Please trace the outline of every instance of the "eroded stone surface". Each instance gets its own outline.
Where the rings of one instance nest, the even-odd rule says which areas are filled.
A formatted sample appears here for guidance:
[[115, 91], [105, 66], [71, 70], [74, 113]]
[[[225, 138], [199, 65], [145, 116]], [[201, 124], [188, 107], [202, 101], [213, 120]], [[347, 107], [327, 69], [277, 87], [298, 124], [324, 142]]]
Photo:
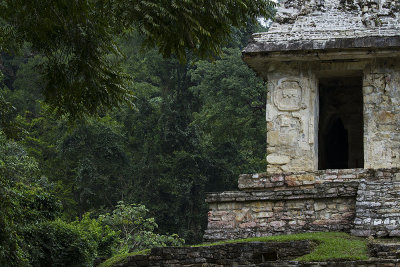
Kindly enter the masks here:
[[[328, 182], [315, 184], [307, 187], [292, 189], [288, 186], [284, 191], [281, 187], [279, 190], [235, 192], [214, 193], [208, 194], [207, 199], [210, 208], [208, 226], [204, 236], [205, 240], [211, 241], [283, 234], [318, 231], [350, 231], [355, 215], [355, 205], [358, 181], [347, 181], [345, 182]], [[303, 175], [307, 182], [310, 176]], [[259, 179], [263, 179], [261, 174]]]
[[368, 244], [368, 248], [370, 256], [374, 258], [395, 259], [400, 259], [400, 243], [396, 242], [391, 243], [389, 242], [381, 242], [377, 241], [379, 242], [372, 242]]
[[243, 174], [239, 176], [238, 183], [239, 189], [244, 191], [265, 190], [270, 189], [275, 191], [280, 190], [285, 190], [291, 188], [306, 188], [311, 185], [320, 184], [326, 182], [343, 182], [358, 181], [363, 178], [373, 175], [374, 171], [365, 169], [334, 169], [330, 170], [325, 170], [305, 172], [293, 172], [272, 174], [268, 173], [252, 174]]
[[310, 172], [271, 174], [263, 173], [255, 175], [241, 175], [239, 179], [239, 186], [242, 191], [215, 193], [208, 194], [206, 200], [209, 204], [208, 226], [203, 239], [210, 241], [294, 233], [321, 231], [347, 231], [359, 236], [400, 236], [400, 181], [398, 181], [400, 170], [392, 167], [392, 169], [361, 169], [333, 170]]
[[[399, 170], [400, 164], [400, 2], [389, 0], [287, 0], [281, 2], [276, 19], [267, 33], [256, 34], [243, 52], [243, 60], [266, 81], [268, 88], [266, 110], [267, 132], [267, 172], [253, 175], [241, 175], [239, 179], [239, 192], [227, 192], [208, 195], [207, 200], [210, 206], [209, 223], [204, 239], [215, 240], [315, 231], [350, 231], [359, 236], [400, 236], [400, 174]], [[333, 161], [331, 156], [343, 150]], [[328, 168], [340, 168], [343, 170], [332, 170]], [[338, 163], [341, 167], [331, 167]]]
[[399, 15], [400, 4], [398, 1], [388, 0], [372, 1], [368, 0], [352, 0], [348, 1], [338, 0], [323, 1], [307, 0], [296, 1], [290, 0], [281, 1], [275, 21], [267, 33], [262, 33], [254, 34], [252, 42], [244, 50], [245, 54], [278, 51], [288, 51], [345, 48], [386, 47], [399, 47], [400, 43], [399, 32], [400, 28]]
[[198, 247], [167, 247], [153, 248], [149, 255], [143, 255], [129, 256], [125, 262], [117, 265], [121, 267], [144, 266], [239, 266], [259, 265], [263, 263], [289, 260], [310, 253], [316, 245], [312, 242], [306, 240], [304, 241], [280, 242], [257, 242], [239, 243]]
[[[363, 125], [363, 150], [356, 153], [363, 153], [363, 157], [359, 155], [365, 168], [396, 168], [400, 166], [400, 60], [386, 59], [377, 59], [371, 60], [365, 59], [354, 62], [310, 62], [306, 64], [277, 62], [270, 62], [263, 72], [268, 82], [267, 104], [266, 108], [267, 134], [267, 173], [274, 173], [309, 171], [318, 170], [318, 152], [319, 148], [318, 131], [326, 129], [320, 127], [318, 89], [320, 77], [339, 77], [349, 75], [357, 78], [362, 78], [362, 87], [358, 89], [362, 94], [363, 107], [361, 106], [363, 121], [359, 123]], [[352, 119], [350, 115], [342, 114], [343, 122], [347, 131], [352, 135]], [[350, 157], [349, 162], [349, 168], [354, 168], [354, 157]], [[296, 80], [299, 88], [292, 84]], [[281, 81], [287, 81], [290, 76], [290, 84]]]
[[[329, 128], [331, 117], [321, 120], [320, 116], [335, 116], [328, 111], [321, 112], [320, 108], [319, 89], [329, 90], [330, 86], [321, 87], [321, 81], [338, 80], [344, 83], [352, 83], [352, 79], [359, 81], [355, 85], [360, 84], [358, 89], [363, 98], [354, 102], [360, 112], [356, 117], [352, 112], [345, 113], [351, 103], [338, 111], [340, 118], [349, 134], [349, 142], [356, 145], [349, 150], [350, 156], [347, 168], [395, 168], [400, 166], [400, 44], [400, 2], [389, 0], [345, 0], [320, 1], [314, 0], [285, 0], [278, 8], [276, 19], [268, 32], [253, 35], [253, 39], [243, 51], [243, 59], [251, 67], [267, 82], [268, 89], [266, 110], [267, 132], [267, 173], [310, 171], [325, 169], [320, 163], [326, 159], [317, 153], [325, 147], [319, 145], [322, 138], [321, 132]], [[337, 99], [352, 99], [344, 94], [352, 88], [344, 88]], [[354, 120], [361, 120], [363, 116], [362, 126], [354, 125]], [[357, 145], [355, 139], [361, 139], [358, 135], [363, 136], [363, 142]], [[338, 103], [333, 103], [329, 108], [334, 107]], [[331, 98], [324, 90], [326, 98]]]
[[400, 87], [400, 66], [392, 61], [389, 60], [385, 61], [380, 61], [375, 64], [370, 65], [365, 71], [363, 84], [364, 98], [364, 141], [365, 147], [364, 152], [366, 168], [383, 168], [400, 167]]
[[400, 183], [396, 178], [399, 173], [398, 171], [394, 172], [393, 170], [384, 170], [376, 172], [376, 175], [367, 177], [361, 180], [359, 186], [357, 194], [356, 211], [356, 216], [354, 222], [354, 228], [351, 233], [358, 236], [376, 236], [381, 237], [385, 236], [396, 237], [400, 237]]

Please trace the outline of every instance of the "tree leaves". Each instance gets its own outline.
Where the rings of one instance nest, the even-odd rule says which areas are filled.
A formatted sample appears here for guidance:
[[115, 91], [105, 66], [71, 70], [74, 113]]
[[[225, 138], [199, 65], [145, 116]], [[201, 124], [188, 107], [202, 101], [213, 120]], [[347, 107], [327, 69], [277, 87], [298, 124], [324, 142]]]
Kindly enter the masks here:
[[[250, 20], [254, 22], [259, 17], [271, 18], [274, 14], [274, 3], [267, 0], [198, 0], [178, 1], [172, 1], [170, 5], [166, 5], [164, 1], [157, 0], [147, 1], [131, 1], [127, 3], [128, 16], [132, 21], [145, 36], [145, 45], [158, 47], [159, 51], [165, 56], [176, 55], [182, 62], [186, 60], [185, 51], [187, 49], [191, 50], [195, 55], [204, 58], [211, 58], [220, 54], [222, 46], [226, 44], [230, 36], [232, 27], [241, 27], [246, 25]], [[152, 5], [152, 9], [148, 8]]]
[[119, 49], [114, 41], [116, 36], [120, 36], [134, 27], [144, 36], [143, 46], [148, 47], [157, 47], [162, 54], [167, 57], [174, 55], [182, 62], [186, 62], [186, 53], [188, 49], [198, 56], [204, 58], [212, 58], [221, 52], [221, 48], [230, 36], [232, 27], [245, 26], [249, 19], [253, 21], [262, 16], [268, 18], [273, 15], [274, 3], [267, 0], [195, 0], [175, 1], [153, 0], [77, 0], [73, 1], [61, 0], [1, 0], [0, 27], [0, 47], [2, 51], [10, 50], [17, 44], [22, 45], [23, 41], [31, 43], [34, 51], [43, 55], [46, 59], [42, 66], [42, 72], [46, 82], [43, 91], [46, 101], [59, 116], [67, 115], [74, 119], [88, 115], [92, 115], [123, 103], [132, 103], [133, 96], [130, 90], [130, 78], [121, 71], [119, 60], [122, 58]]

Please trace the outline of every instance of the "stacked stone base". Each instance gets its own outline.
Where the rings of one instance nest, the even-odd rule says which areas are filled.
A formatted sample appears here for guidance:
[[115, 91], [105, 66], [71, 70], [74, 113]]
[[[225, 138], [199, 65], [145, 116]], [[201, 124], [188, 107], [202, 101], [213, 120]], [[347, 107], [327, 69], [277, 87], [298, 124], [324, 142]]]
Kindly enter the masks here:
[[368, 246], [369, 251], [369, 255], [373, 258], [388, 259], [400, 259], [400, 243], [381, 243], [377, 242], [379, 243], [370, 243]]
[[315, 243], [305, 240], [303, 241], [281, 242], [262, 242], [240, 243], [218, 245], [199, 247], [167, 247], [153, 248], [149, 255], [137, 255], [128, 257], [124, 263], [117, 265], [120, 267], [146, 266], [249, 266], [253, 265], [258, 266], [264, 263], [282, 261], [296, 258], [309, 253], [313, 250]]
[[270, 262], [261, 264], [253, 265], [245, 265], [248, 266], [252, 266], [275, 267], [283, 267], [281, 266], [290, 267], [384, 267], [400, 267], [400, 260], [384, 259], [372, 259], [374, 260], [356, 261], [337, 261], [315, 262], [302, 262], [290, 261]]
[[376, 236], [380, 237], [389, 236], [400, 236], [400, 174], [397, 169], [378, 170], [374, 175], [361, 180], [357, 194], [356, 211], [356, 216], [352, 232], [353, 235], [362, 236]]
[[241, 191], [208, 194], [207, 199], [210, 209], [207, 229], [204, 236], [204, 241], [211, 241], [275, 235], [307, 232], [328, 231], [340, 231], [351, 232], [355, 235], [364, 236], [400, 236], [400, 169], [383, 169], [377, 170], [353, 169], [351, 170], [331, 170], [301, 173], [241, 175], [239, 179], [239, 187]]
[[305, 232], [326, 231], [350, 231], [355, 212], [356, 193], [358, 186], [358, 182], [331, 182], [333, 183], [318, 184], [313, 188], [286, 190], [282, 191], [226, 192], [219, 194], [209, 195], [207, 199], [210, 203], [209, 222], [204, 237], [205, 241], [210, 241], [285, 234]]
[[281, 242], [265, 242], [239, 243], [200, 247], [172, 247], [156, 248], [152, 249], [149, 255], [140, 255], [130, 256], [121, 263], [112, 266], [117, 267], [152, 266], [197, 266], [201, 267], [212, 266], [216, 267], [229, 266], [260, 266], [279, 267], [283, 266], [300, 267], [316, 267], [320, 266], [341, 267], [353, 267], [358, 266], [379, 267], [383, 266], [400, 267], [400, 260], [393, 255], [392, 248], [388, 249], [385, 245], [373, 247], [372, 256], [376, 254], [384, 256], [380, 258], [372, 258], [368, 260], [360, 261], [348, 261], [340, 260], [321, 262], [301, 262], [292, 260], [298, 257], [310, 253], [316, 245], [312, 242], [305, 240], [303, 241]]

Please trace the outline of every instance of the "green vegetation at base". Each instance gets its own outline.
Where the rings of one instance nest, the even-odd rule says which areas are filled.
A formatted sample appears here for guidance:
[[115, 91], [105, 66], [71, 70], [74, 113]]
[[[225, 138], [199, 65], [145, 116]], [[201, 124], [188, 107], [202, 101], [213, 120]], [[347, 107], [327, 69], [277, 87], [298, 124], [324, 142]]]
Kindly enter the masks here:
[[105, 262], [101, 263], [98, 267], [109, 267], [119, 264], [125, 263], [128, 259], [128, 257], [138, 255], [145, 255], [149, 254], [151, 250], [149, 249], [145, 249], [147, 250], [144, 250], [133, 252], [116, 255], [111, 258], [107, 259]]
[[284, 235], [252, 238], [233, 240], [224, 241], [207, 244], [202, 244], [197, 246], [209, 246], [243, 242], [282, 242], [289, 241], [308, 240], [315, 241], [319, 244], [311, 253], [295, 259], [299, 261], [321, 261], [342, 259], [345, 260], [368, 260], [367, 240], [351, 236], [349, 234], [341, 232], [317, 232], [315, 233], [307, 233], [288, 235]]
[[93, 266], [93, 261], [98, 257], [108, 257], [130, 251], [138, 251], [154, 247], [173, 246], [184, 245], [184, 240], [177, 235], [164, 235], [156, 233], [158, 226], [153, 218], [149, 217], [149, 211], [144, 205], [128, 204], [120, 200], [111, 212], [95, 215], [88, 212], [72, 221], [65, 220], [61, 215], [61, 203], [55, 196], [54, 187], [44, 177], [40, 177], [38, 165], [34, 158], [28, 156], [26, 151], [17, 143], [7, 139], [0, 130], [0, 266], [9, 267], [16, 267], [33, 266], [42, 267], [46, 266], [75, 267]]

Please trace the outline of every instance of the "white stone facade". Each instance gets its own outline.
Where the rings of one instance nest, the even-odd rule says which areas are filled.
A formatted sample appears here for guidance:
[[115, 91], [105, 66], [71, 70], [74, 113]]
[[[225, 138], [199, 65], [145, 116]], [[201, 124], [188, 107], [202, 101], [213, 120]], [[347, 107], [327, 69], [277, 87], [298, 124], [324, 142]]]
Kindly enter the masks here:
[[282, 0], [276, 19], [269, 32], [256, 34], [243, 52], [243, 60], [267, 82], [268, 89], [266, 110], [267, 132], [267, 173], [239, 176], [239, 192], [209, 193], [206, 200], [210, 206], [208, 225], [204, 238], [209, 241], [281, 234], [320, 231], [349, 231], [356, 236], [400, 236], [400, 4], [400, 0]]
[[[336, 115], [329, 111], [324, 112], [341, 117], [348, 138], [349, 162], [348, 168], [391, 168], [400, 167], [400, 10], [400, 1], [376, 0], [372, 1], [334, 0], [330, 1], [316, 0], [298, 0], [294, 1], [283, 1], [278, 9], [277, 18], [269, 32], [256, 34], [243, 52], [244, 61], [268, 82], [267, 109], [267, 173], [313, 171], [326, 168], [321, 166], [322, 157], [319, 145], [323, 142], [321, 133], [320, 100], [321, 81], [326, 80], [342, 79], [342, 84], [355, 79], [360, 79], [359, 91], [362, 96], [358, 104], [362, 114], [360, 126], [353, 126], [351, 116], [358, 116], [344, 113], [347, 108], [342, 108], [342, 114]], [[358, 127], [362, 136], [353, 133]], [[361, 152], [351, 151], [361, 147]], [[363, 139], [362, 144], [355, 144], [362, 141], [354, 139]], [[343, 99], [350, 96], [342, 95]]]
[[316, 165], [315, 136], [315, 130], [317, 114], [315, 114], [316, 110], [315, 91], [317, 86], [315, 75], [307, 69], [295, 65], [291, 66], [279, 64], [274, 64], [273, 72], [267, 72], [268, 82], [267, 107], [267, 159], [268, 173], [281, 172], [314, 170]]

